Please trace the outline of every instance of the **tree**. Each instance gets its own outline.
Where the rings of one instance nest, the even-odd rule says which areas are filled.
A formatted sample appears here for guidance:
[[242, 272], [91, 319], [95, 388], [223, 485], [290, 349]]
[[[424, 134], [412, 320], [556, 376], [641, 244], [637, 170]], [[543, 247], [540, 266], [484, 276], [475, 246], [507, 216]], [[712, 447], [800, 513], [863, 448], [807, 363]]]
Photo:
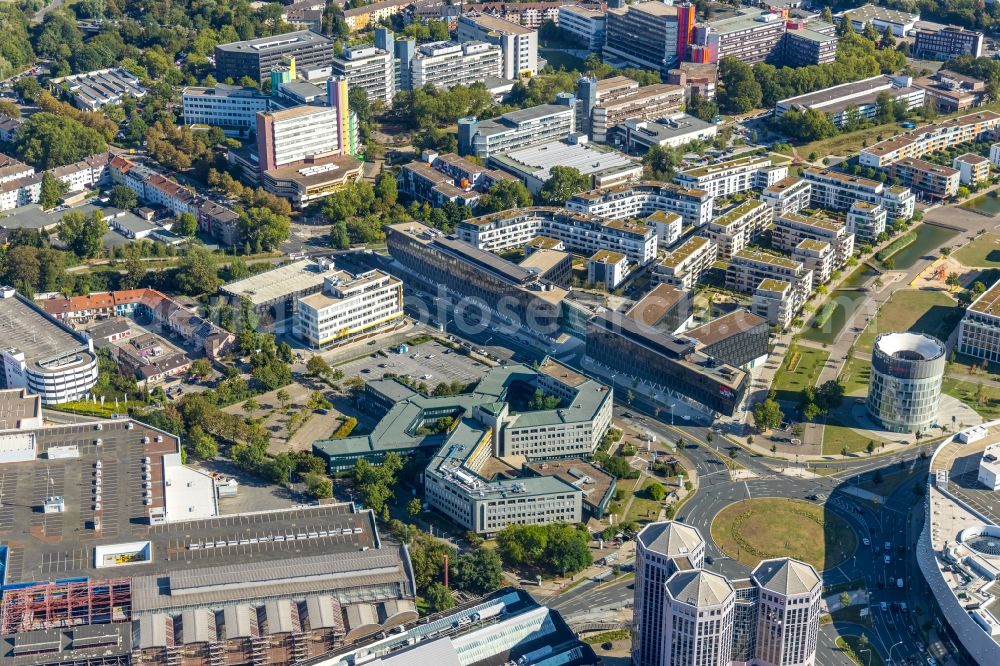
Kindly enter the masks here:
[[719, 114], [719, 106], [712, 100], [706, 99], [702, 97], [697, 93], [692, 93], [691, 99], [686, 108], [686, 112], [704, 121], [709, 122], [713, 121]]
[[408, 502], [407, 507], [407, 511], [408, 515], [412, 518], [416, 518], [423, 512], [423, 508], [421, 500], [417, 497], [414, 497]]
[[450, 590], [440, 583], [433, 583], [427, 590], [425, 597], [428, 607], [429, 613], [435, 613], [451, 609], [455, 606], [455, 602]]
[[666, 490], [660, 483], [651, 483], [647, 489], [647, 495], [649, 499], [658, 502], [663, 501], [666, 496]]
[[550, 169], [550, 176], [545, 182], [540, 190], [539, 195], [544, 204], [554, 206], [562, 206], [571, 197], [575, 194], [590, 188], [590, 178], [582, 174], [575, 167], [555, 166]]
[[862, 36], [866, 39], [876, 44], [879, 40], [879, 34], [877, 30], [871, 22], [866, 22], [862, 32]]
[[324, 474], [320, 473], [308, 473], [304, 477], [307, 493], [312, 499], [320, 500], [321, 499], [330, 499], [333, 495], [333, 487], [332, 480]]
[[547, 549], [547, 558], [554, 570], [563, 576], [583, 570], [593, 562], [589, 546], [589, 534], [584, 527], [582, 530], [570, 525], [558, 524], [552, 528], [548, 541]]
[[312, 376], [322, 378], [327, 376], [331, 373], [331, 368], [322, 356], [314, 355], [307, 361], [306, 368], [308, 373]]
[[287, 390], [281, 389], [276, 392], [275, 397], [279, 402], [283, 411], [286, 409], [290, 401], [290, 395]]
[[217, 291], [221, 283], [212, 253], [206, 247], [199, 245], [191, 246], [182, 259], [178, 268], [175, 281], [178, 291], [183, 294], [190, 295], [205, 293], [213, 293]]
[[200, 358], [194, 360], [189, 371], [191, 375], [200, 379], [204, 379], [212, 375], [212, 368], [211, 363], [206, 359]]
[[70, 211], [62, 216], [58, 231], [60, 239], [79, 257], [85, 259], [98, 256], [103, 248], [103, 236], [110, 231], [99, 210], [94, 210], [88, 217], [77, 211]]
[[728, 453], [729, 457], [734, 460], [738, 457], [739, 453], [739, 448], [735, 446], [729, 448]]
[[61, 201], [68, 188], [67, 184], [47, 171], [43, 173], [39, 201], [40, 206], [44, 210], [50, 209], [58, 205]]
[[94, 129], [85, 126], [79, 121], [69, 117], [47, 112], [41, 112], [33, 115], [22, 125], [18, 132], [15, 148], [19, 157], [39, 170], [45, 170], [79, 161], [86, 157], [106, 150], [107, 145], [102, 135]]
[[502, 181], [492, 186], [480, 200], [476, 208], [477, 214], [484, 214], [531, 206], [533, 197], [521, 181]]
[[138, 196], [132, 189], [124, 185], [116, 185], [110, 190], [109, 198], [111, 205], [123, 211], [128, 211], [134, 208], [138, 203]]
[[832, 24], [834, 23], [833, 15], [832, 10], [829, 5], [825, 5], [821, 12], [821, 19], [825, 22]]
[[841, 607], [845, 608], [851, 605], [851, 597], [849, 593], [845, 591], [839, 595], [839, 600]]
[[290, 220], [288, 216], [264, 207], [254, 207], [240, 212], [239, 226], [242, 236], [246, 242], [255, 252], [270, 251], [289, 238], [290, 232]]
[[198, 226], [196, 217], [192, 213], [184, 212], [177, 217], [175, 222], [172, 227], [172, 231], [177, 234], [184, 237], [193, 237], [197, 232]]
[[499, 588], [503, 581], [502, 563], [499, 555], [495, 549], [478, 547], [473, 552], [461, 555], [455, 560], [453, 577], [456, 587], [476, 595], [484, 595]]
[[746, 113], [761, 106], [763, 94], [761, 87], [755, 77], [751, 66], [732, 56], [727, 56], [720, 61], [719, 72], [719, 79], [723, 87], [717, 97], [720, 107], [728, 113]]
[[758, 427], [764, 430], [778, 427], [783, 420], [784, 416], [778, 402], [772, 398], [768, 398], [754, 408], [753, 412], [755, 421]]
[[633, 392], [630, 388], [626, 393], [626, 400], [627, 404], [631, 405], [634, 399], [634, 394]]
[[880, 47], [884, 49], [894, 49], [897, 43], [892, 31], [892, 26], [887, 25], [882, 33], [880, 41]]
[[986, 291], [986, 287], [984, 283], [978, 280], [972, 284], [970, 290], [974, 296], [978, 297]]
[[247, 399], [242, 406], [242, 410], [252, 417], [253, 413], [261, 407], [257, 400], [251, 397], [252, 398]]
[[869, 440], [868, 445], [867, 443], [866, 450], [869, 455], [870, 455], [874, 452], [875, 448], [875, 444], [873, 440]]
[[398, 196], [398, 188], [396, 179], [392, 172], [384, 171], [377, 177], [374, 190], [376, 198], [386, 210], [397, 204]]
[[200, 425], [193, 425], [188, 433], [188, 442], [194, 455], [202, 459], [207, 459], [215, 457], [218, 453], [218, 446], [215, 438], [204, 431]]

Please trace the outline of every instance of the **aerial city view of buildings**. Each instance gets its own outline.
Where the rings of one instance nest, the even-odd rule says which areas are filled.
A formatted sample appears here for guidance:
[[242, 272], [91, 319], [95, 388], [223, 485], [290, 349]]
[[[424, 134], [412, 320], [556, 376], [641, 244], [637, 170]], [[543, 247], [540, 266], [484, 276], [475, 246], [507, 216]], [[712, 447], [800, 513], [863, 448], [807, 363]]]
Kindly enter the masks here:
[[0, 666], [79, 666], [490, 666], [995, 666], [1000, 663], [1000, 34], [997, 3], [660, 0], [446, 2], [427, 0], [160, 3], [32, 0], [0, 6]]

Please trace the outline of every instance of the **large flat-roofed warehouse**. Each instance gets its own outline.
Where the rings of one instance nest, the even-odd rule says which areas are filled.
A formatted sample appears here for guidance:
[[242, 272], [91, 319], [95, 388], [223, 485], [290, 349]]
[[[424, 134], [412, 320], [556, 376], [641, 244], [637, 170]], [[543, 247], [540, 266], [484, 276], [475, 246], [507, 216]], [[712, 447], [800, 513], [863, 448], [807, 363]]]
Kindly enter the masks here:
[[77, 333], [49, 316], [32, 302], [18, 294], [10, 287], [0, 287], [0, 336], [2, 340], [3, 374], [2, 388], [24, 388], [40, 397], [43, 404], [58, 404], [76, 400], [86, 396], [96, 383], [98, 375], [97, 359], [90, 339]]
[[[59, 426], [0, 431], [0, 482], [5, 497], [0, 513], [0, 568], [4, 573], [4, 593], [0, 618], [0, 662], [14, 666], [61, 664], [278, 664], [292, 663], [415, 619], [413, 574], [404, 548], [381, 542], [371, 511], [357, 511], [352, 504], [326, 504], [234, 515], [218, 515], [214, 478], [181, 464], [178, 438], [130, 419]], [[25, 416], [34, 413], [20, 392], [0, 393], [0, 406], [9, 403]]]

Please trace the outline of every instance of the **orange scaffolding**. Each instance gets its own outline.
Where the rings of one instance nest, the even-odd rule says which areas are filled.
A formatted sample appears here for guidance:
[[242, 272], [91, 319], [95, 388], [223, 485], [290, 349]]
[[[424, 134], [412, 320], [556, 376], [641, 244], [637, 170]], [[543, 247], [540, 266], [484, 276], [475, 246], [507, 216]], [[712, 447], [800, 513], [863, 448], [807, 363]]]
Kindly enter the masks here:
[[0, 619], [0, 634], [6, 635], [42, 629], [70, 627], [80, 625], [128, 622], [131, 618], [131, 581], [126, 578], [69, 582], [62, 583], [51, 582], [33, 586], [5, 591]]

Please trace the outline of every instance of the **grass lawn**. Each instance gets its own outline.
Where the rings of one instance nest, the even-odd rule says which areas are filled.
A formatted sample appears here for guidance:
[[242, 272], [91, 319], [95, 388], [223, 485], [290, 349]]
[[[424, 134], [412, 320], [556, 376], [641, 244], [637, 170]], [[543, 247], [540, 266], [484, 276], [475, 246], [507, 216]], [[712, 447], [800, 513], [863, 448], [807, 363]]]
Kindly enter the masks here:
[[663, 505], [663, 501], [655, 501], [650, 499], [646, 496], [646, 492], [649, 487], [653, 485], [662, 485], [658, 480], [652, 479], [647, 479], [640, 490], [636, 492], [629, 511], [624, 520], [626, 522], [635, 522], [641, 524], [657, 521], [660, 509]]
[[[860, 648], [860, 637], [854, 636], [839, 636], [836, 640], [836, 645], [843, 650], [852, 661], [860, 666], [885, 666], [885, 663], [875, 648], [870, 645], [866, 648]], [[870, 650], [870, 652], [861, 652], [862, 649]]]
[[552, 68], [557, 70], [562, 67], [568, 70], [574, 70], [581, 71], [585, 68], [583, 60], [566, 52], [547, 48], [538, 48], [538, 55], [544, 58]]
[[953, 257], [964, 265], [970, 267], [1000, 267], [1000, 234], [992, 233], [985, 233], [953, 253]]
[[808, 386], [814, 386], [823, 365], [829, 357], [829, 352], [799, 345], [791, 347], [786, 355], [781, 369], [776, 376], [774, 386], [778, 400], [798, 402], [800, 393]]
[[876, 143], [879, 134], [886, 138], [892, 136], [894, 132], [905, 132], [897, 123], [890, 123], [832, 137], [820, 140], [797, 147], [797, 151], [800, 156], [807, 157], [814, 151], [819, 158], [830, 155], [839, 156], [845, 156], [858, 152], [862, 147]]
[[[847, 453], [859, 453], [865, 451], [869, 442], [872, 438], [858, 432], [851, 427], [856, 424], [850, 414], [853, 406], [858, 397], [847, 397], [841, 406], [831, 413], [824, 428], [823, 455], [841, 455], [846, 448]], [[882, 441], [877, 438], [874, 439], [876, 446]]]
[[1000, 418], [1000, 388], [982, 385], [983, 404], [979, 405], [976, 396], [980, 385], [946, 376], [942, 383], [942, 391], [946, 394], [956, 398], [967, 404], [980, 414], [984, 419], [989, 420]]
[[855, 346], [860, 352], [871, 353], [877, 334], [894, 331], [908, 331], [926, 333], [945, 342], [962, 315], [956, 301], [944, 292], [906, 289], [896, 292], [871, 320], [857, 341]]
[[763, 558], [792, 557], [811, 563], [820, 570], [831, 568], [845, 561], [855, 550], [857, 539], [854, 532], [843, 519], [812, 503], [784, 498], [757, 498], [737, 502], [728, 506], [717, 514], [711, 525], [712, 538], [727, 555], [750, 566], [754, 566]]
[[845, 395], [851, 395], [859, 391], [866, 396], [871, 374], [871, 365], [870, 361], [851, 356], [843, 368], [839, 378], [845, 387]]

